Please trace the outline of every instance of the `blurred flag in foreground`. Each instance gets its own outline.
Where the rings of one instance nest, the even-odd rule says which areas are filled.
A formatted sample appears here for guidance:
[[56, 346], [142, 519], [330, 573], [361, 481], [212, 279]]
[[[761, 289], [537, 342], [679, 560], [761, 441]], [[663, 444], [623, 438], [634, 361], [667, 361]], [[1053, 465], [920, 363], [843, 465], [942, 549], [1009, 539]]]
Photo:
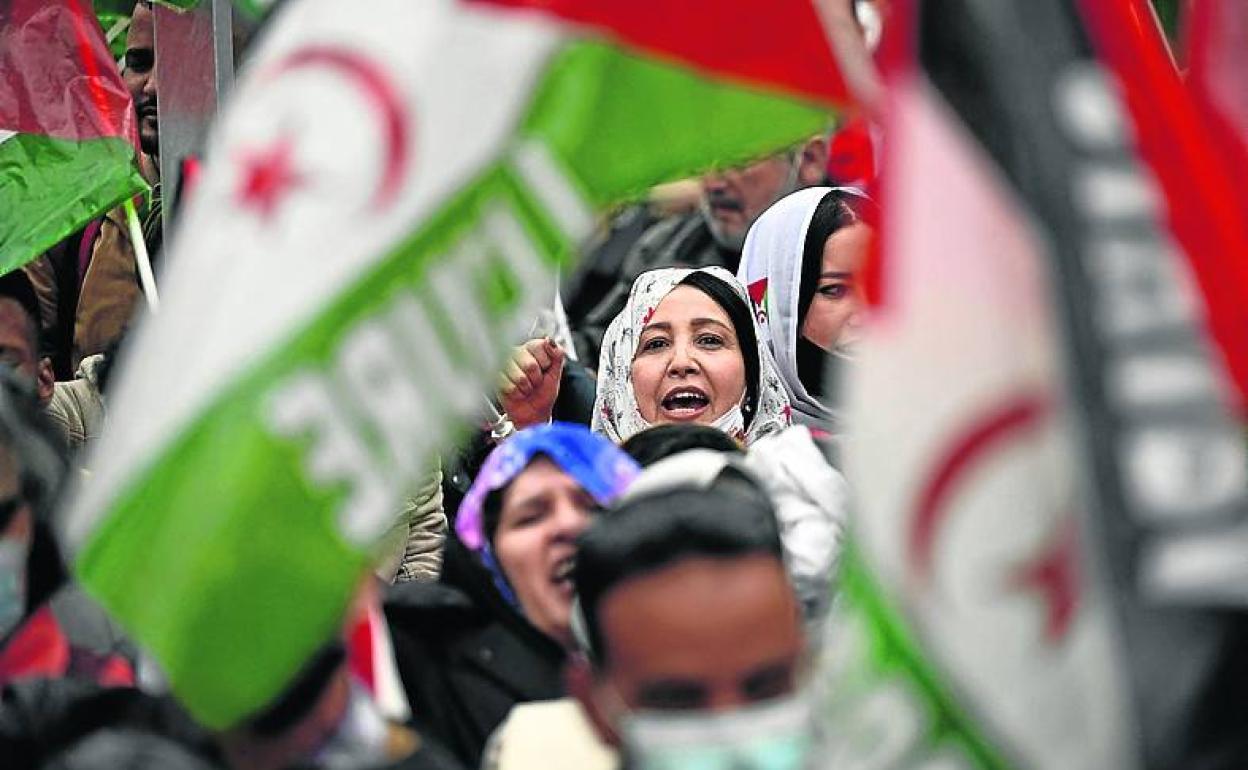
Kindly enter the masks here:
[[31, 260], [95, 216], [146, 188], [135, 164], [135, 129], [131, 100], [105, 42], [88, 0], [0, 0], [0, 213], [0, 273], [7, 272]]
[[82, 582], [158, 657], [176, 692], [207, 725], [227, 725], [266, 703], [331, 631], [414, 480], [476, 414], [504, 352], [553, 294], [555, 271], [593, 227], [595, 212], [658, 182], [778, 150], [824, 129], [841, 86], [813, 8], [806, 2], [740, 2], [730, 14], [715, 2], [497, 2], [303, 0], [281, 10], [213, 135], [202, 180], [174, 239], [160, 317], [142, 328], [109, 419], [118, 429], [105, 437], [66, 525]]
[[1226, 182], [1151, 25], [1140, 24], [1135, 0], [925, 0], [901, 3], [891, 53], [882, 210], [881, 300], [859, 360], [849, 371], [847, 473], [856, 497], [855, 545], [843, 579], [845, 611], [826, 644], [825, 766], [832, 768], [1148, 768], [1244, 766], [1241, 726], [1218, 715], [1243, 712], [1242, 637], [1244, 600], [1248, 598], [1248, 466], [1238, 408], [1238, 331], [1221, 325], [1243, 308], [1212, 309], [1207, 275], [1231, 275], [1243, 265], [1245, 225], [1221, 218]]

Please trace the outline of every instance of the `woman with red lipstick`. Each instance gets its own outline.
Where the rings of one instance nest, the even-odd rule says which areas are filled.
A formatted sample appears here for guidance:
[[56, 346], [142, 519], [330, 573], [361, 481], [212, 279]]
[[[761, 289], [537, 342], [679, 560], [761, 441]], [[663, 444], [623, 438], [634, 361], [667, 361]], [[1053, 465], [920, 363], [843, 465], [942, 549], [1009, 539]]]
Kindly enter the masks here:
[[815, 622], [829, 607], [848, 500], [844, 479], [827, 461], [806, 427], [790, 427], [790, 403], [780, 374], [752, 313], [746, 289], [728, 271], [715, 267], [696, 270], [674, 268], [654, 270], [641, 275], [633, 285], [627, 305], [607, 330], [601, 355], [593, 428], [615, 441], [623, 441], [655, 424], [696, 423], [719, 427], [747, 447], [747, 463], [756, 469], [776, 508], [790, 570], [808, 618]]
[[668, 268], [645, 272], [634, 283], [625, 308], [606, 331], [598, 372], [598, 389], [592, 428], [619, 443], [652, 425], [681, 422], [712, 425], [747, 444], [787, 426], [790, 406], [771, 355], [762, 344], [744, 289], [725, 269], [715, 267], [702, 269]]
[[[655, 425], [698, 424], [720, 429], [748, 449], [747, 455], [775, 504], [790, 568], [808, 618], [814, 623], [830, 605], [849, 495], [843, 477], [825, 460], [825, 455], [806, 426], [790, 426], [791, 407], [783, 381], [752, 311], [746, 289], [731, 273], [717, 266], [703, 269], [663, 268], [642, 273], [632, 285], [625, 308], [610, 324], [601, 350], [592, 428], [618, 444]], [[563, 353], [548, 340], [536, 339], [518, 349], [504, 375], [503, 404], [514, 420], [548, 420], [557, 392]]]
[[[633, 284], [625, 308], [607, 329], [600, 356], [592, 428], [618, 444], [654, 424], [691, 423], [715, 426], [747, 446], [767, 434], [778, 432], [789, 424], [789, 403], [780, 374], [760, 335], [744, 288], [731, 273], [720, 268], [661, 268], [642, 273]], [[518, 348], [504, 373], [500, 401], [518, 428], [549, 421], [558, 392], [563, 352], [549, 340], [536, 339]]]

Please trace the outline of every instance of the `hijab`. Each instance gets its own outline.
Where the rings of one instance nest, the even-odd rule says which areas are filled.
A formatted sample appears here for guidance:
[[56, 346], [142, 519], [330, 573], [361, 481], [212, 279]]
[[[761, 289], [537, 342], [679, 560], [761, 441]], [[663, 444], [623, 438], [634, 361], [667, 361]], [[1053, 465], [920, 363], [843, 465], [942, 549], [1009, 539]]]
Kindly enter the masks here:
[[[767, 209], [752, 226], [747, 236], [737, 276], [747, 289], [762, 337], [775, 358], [784, 388], [800, 423], [827, 430], [832, 428], [833, 413], [811, 390], [821, 390], [811, 381], [809, 364], [815, 347], [801, 336], [800, 330], [816, 288], [822, 262], [823, 242], [830, 233], [808, 244], [812, 221], [822, 202], [832, 196], [867, 198], [862, 192], [854, 188], [809, 187], [788, 195]], [[822, 362], [823, 355], [813, 356]]]
[[[642, 329], [661, 301], [694, 272], [721, 282], [747, 309], [751, 306], [744, 288], [731, 273], [720, 267], [696, 268], [660, 268], [642, 273], [633, 283], [625, 307], [606, 330], [600, 354], [597, 395], [594, 407], [592, 428], [617, 444], [652, 426], [640, 415], [633, 387], [631, 373]], [[748, 312], [741, 322], [748, 323], [754, 337], [758, 363], [756, 381], [747, 383], [747, 407], [751, 413], [745, 415], [744, 428], [734, 437], [748, 445], [758, 438], [786, 427], [790, 421], [790, 407], [780, 375], [755, 321]], [[744, 342], [750, 336], [738, 328], [737, 337]], [[725, 306], [724, 311], [732, 318], [739, 316]], [[722, 300], [708, 293], [722, 307]]]
[[485, 522], [485, 503], [490, 494], [505, 488], [538, 457], [545, 457], [570, 476], [602, 506], [608, 505], [627, 489], [640, 470], [636, 462], [614, 444], [593, 433], [581, 425], [556, 422], [518, 431], [494, 449], [486, 459], [459, 507], [455, 524], [456, 533], [463, 544], [479, 556], [505, 599], [515, 608], [519, 606], [506, 578], [494, 557]]

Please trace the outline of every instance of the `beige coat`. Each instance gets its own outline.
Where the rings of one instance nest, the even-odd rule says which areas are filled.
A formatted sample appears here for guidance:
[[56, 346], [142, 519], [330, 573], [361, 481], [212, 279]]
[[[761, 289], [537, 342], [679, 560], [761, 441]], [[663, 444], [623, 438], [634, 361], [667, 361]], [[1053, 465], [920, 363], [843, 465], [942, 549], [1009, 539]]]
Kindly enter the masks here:
[[385, 538], [384, 561], [376, 570], [379, 577], [388, 582], [403, 582], [415, 580], [432, 582], [438, 579], [442, 562], [442, 556], [447, 530], [447, 518], [443, 508], [442, 473], [440, 465], [407, 501], [403, 511]]
[[[129, 237], [123, 210], [119, 207], [110, 211], [103, 219], [92, 249], [92, 257], [82, 283], [77, 305], [73, 310], [71, 366], [76, 367], [85, 357], [103, 352], [124, 334], [142, 298], [133, 249]], [[52, 264], [45, 255], [24, 267], [40, 303], [41, 325], [45, 333], [55, 338], [53, 330], [58, 322], [60, 297]]]
[[105, 405], [98, 386], [98, 369], [104, 358], [101, 354], [84, 358], [79, 366], [74, 380], [56, 383], [51, 399], [45, 408], [45, 413], [51, 422], [58, 427], [70, 452], [75, 454], [90, 441], [98, 437], [103, 429], [105, 417]]
[[577, 701], [571, 698], [517, 704], [490, 738], [482, 759], [482, 770], [616, 770], [620, 764], [617, 751], [600, 739]]

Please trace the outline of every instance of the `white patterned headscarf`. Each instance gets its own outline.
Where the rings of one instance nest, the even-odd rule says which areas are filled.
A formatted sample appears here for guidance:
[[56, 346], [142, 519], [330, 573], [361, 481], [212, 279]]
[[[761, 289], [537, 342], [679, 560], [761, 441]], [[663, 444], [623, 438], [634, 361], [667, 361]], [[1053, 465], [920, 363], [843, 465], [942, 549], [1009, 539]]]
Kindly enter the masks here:
[[[744, 288], [731, 273], [720, 267], [688, 268], [662, 268], [644, 272], [634, 282], [625, 307], [609, 326], [605, 334], [600, 356], [592, 429], [619, 444], [650, 426], [641, 416], [632, 385], [631, 372], [642, 329], [661, 301], [692, 272], [701, 272], [721, 281], [750, 308], [749, 298]], [[745, 431], [733, 437], [748, 445], [758, 438], [783, 429], [790, 424], [791, 410], [782, 380], [760, 329], [750, 313], [758, 345], [759, 381], [756, 385], [757, 398], [752, 414], [745, 415]]]

